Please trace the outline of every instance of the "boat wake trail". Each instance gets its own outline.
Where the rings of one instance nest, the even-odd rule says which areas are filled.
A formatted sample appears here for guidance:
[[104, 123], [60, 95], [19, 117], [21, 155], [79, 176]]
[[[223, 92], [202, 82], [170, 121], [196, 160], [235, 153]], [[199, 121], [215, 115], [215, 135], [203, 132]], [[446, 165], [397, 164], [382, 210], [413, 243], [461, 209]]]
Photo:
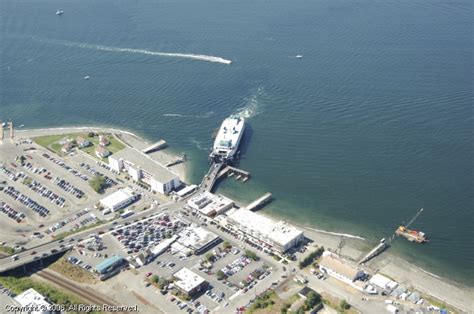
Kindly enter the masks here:
[[235, 113], [233, 114], [243, 118], [248, 119], [253, 117], [257, 115], [261, 112], [261, 105], [262, 105], [259, 99], [263, 95], [264, 91], [263, 87], [259, 87], [252, 95], [245, 97], [244, 100], [245, 105], [243, 107], [237, 108]]
[[187, 115], [175, 113], [166, 113], [162, 115], [165, 117], [177, 117], [194, 118], [207, 118], [211, 117], [214, 113], [213, 111], [210, 111], [202, 115]]
[[70, 47], [98, 50], [102, 51], [117, 52], [130, 53], [150, 55], [154, 56], [171, 57], [188, 59], [218, 63], [225, 64], [231, 64], [233, 61], [226, 59], [220, 57], [200, 54], [184, 53], [164, 52], [154, 51], [142, 49], [126, 48], [114, 47], [107, 46], [73, 42], [63, 41], [47, 41], [49, 42], [59, 44]]
[[309, 228], [310, 227], [306, 228], [316, 232], [332, 235], [344, 237], [357, 239], [366, 241], [365, 240], [365, 238], [355, 235], [347, 234], [343, 233], [339, 233], [322, 230], [319, 229]]
[[209, 151], [209, 149], [201, 146], [201, 143], [193, 138], [191, 138], [190, 141], [195, 144], [198, 149], [204, 151]]

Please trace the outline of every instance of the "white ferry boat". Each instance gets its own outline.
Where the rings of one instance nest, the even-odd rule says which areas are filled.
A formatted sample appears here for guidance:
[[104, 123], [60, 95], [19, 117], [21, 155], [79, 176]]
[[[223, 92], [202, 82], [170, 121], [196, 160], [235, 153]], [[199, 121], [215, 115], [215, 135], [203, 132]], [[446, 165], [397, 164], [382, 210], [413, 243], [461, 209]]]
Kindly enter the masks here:
[[236, 155], [245, 127], [245, 122], [244, 118], [236, 116], [232, 116], [225, 119], [222, 124], [217, 134], [210, 157], [221, 161], [232, 161]]

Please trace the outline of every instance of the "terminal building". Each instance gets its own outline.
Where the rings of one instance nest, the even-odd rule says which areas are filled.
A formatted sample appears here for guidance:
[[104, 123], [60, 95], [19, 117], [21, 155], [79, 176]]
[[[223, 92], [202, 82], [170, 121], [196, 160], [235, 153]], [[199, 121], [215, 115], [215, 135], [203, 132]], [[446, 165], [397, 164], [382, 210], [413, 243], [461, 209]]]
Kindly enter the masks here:
[[363, 286], [361, 286], [354, 284], [355, 281], [364, 277], [366, 275], [363, 271], [349, 265], [342, 261], [336, 256], [329, 251], [325, 251], [322, 256], [319, 262], [319, 267], [321, 271], [345, 283], [350, 285], [359, 290], [363, 290]]
[[128, 187], [117, 191], [104, 198], [100, 202], [104, 208], [104, 212], [109, 211], [114, 212], [120, 209], [125, 207], [134, 202], [137, 198]]
[[131, 176], [134, 181], [140, 181], [149, 185], [152, 190], [166, 195], [182, 184], [178, 175], [169, 170], [143, 153], [127, 147], [108, 157], [109, 159], [109, 166], [113, 169], [119, 172], [126, 172]]
[[304, 238], [303, 231], [302, 231], [283, 221], [277, 221], [244, 209], [237, 209], [227, 214], [227, 219], [221, 222], [228, 228], [247, 237], [253, 238], [253, 241], [270, 249], [283, 253], [300, 243]]
[[207, 216], [215, 216], [220, 214], [224, 212], [233, 207], [234, 202], [230, 199], [221, 195], [217, 195], [206, 191], [206, 192], [200, 194], [194, 197], [187, 201], [187, 205], [191, 208], [198, 211]]
[[206, 289], [208, 285], [208, 283], [206, 280], [189, 269], [184, 267], [173, 275], [175, 279], [174, 284], [177, 289], [183, 293], [188, 296], [192, 296]]
[[190, 252], [196, 255], [199, 255], [205, 252], [217, 244], [221, 241], [218, 235], [201, 227], [197, 227], [189, 226], [179, 233], [178, 243], [190, 250]]

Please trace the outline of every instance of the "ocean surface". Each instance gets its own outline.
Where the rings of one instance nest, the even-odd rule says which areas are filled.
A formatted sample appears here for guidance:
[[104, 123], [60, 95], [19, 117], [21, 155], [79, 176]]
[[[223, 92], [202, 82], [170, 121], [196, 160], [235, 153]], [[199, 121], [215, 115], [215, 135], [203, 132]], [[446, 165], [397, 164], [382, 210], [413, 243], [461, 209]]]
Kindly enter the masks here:
[[[473, 18], [473, 3], [467, 0], [353, 0], [196, 1], [50, 0], [0, 0], [0, 120], [12, 119], [26, 128], [90, 125], [124, 128], [151, 140], [166, 139], [175, 152], [187, 151], [195, 184], [208, 169], [207, 156], [212, 143], [211, 135], [225, 117], [237, 113], [248, 118], [240, 165], [254, 176], [245, 184], [227, 179], [218, 190], [245, 203], [268, 191], [274, 194], [276, 201], [262, 211], [278, 217], [317, 228], [365, 237], [368, 246], [391, 234], [399, 224], [410, 219], [421, 206], [426, 209], [413, 226], [427, 233], [431, 241], [428, 245], [415, 245], [403, 239], [396, 240], [391, 251], [430, 271], [470, 285], [474, 283], [474, 223]], [[66, 11], [62, 16], [54, 15], [58, 9]]]

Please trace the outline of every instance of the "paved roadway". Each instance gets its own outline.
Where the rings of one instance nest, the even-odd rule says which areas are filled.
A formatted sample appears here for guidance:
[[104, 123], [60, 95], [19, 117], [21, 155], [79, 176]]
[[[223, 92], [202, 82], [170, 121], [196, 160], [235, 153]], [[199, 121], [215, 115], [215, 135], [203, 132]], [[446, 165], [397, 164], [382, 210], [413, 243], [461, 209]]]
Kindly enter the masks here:
[[[156, 211], [153, 205], [150, 209], [141, 212], [124, 219], [119, 218], [104, 224], [75, 234], [64, 238], [63, 240], [56, 240], [28, 249], [17, 254], [19, 258], [15, 261], [10, 257], [12, 256], [0, 258], [0, 273], [6, 271], [10, 270], [49, 256], [51, 256], [53, 249], [58, 250], [58, 252], [63, 251], [68, 249], [78, 242], [78, 240], [87, 238], [89, 234], [109, 231], [115, 221], [119, 224], [123, 224], [127, 222], [131, 223], [135, 220], [144, 218], [154, 214], [152, 211]], [[174, 202], [169, 202], [159, 206], [158, 209], [162, 209], [168, 207], [171, 212], [185, 205], [181, 202], [176, 203]], [[48, 254], [47, 256], [43, 256], [43, 254]], [[33, 252], [37, 252], [36, 253], [32, 255]], [[35, 257], [39, 257], [36, 260]]]

